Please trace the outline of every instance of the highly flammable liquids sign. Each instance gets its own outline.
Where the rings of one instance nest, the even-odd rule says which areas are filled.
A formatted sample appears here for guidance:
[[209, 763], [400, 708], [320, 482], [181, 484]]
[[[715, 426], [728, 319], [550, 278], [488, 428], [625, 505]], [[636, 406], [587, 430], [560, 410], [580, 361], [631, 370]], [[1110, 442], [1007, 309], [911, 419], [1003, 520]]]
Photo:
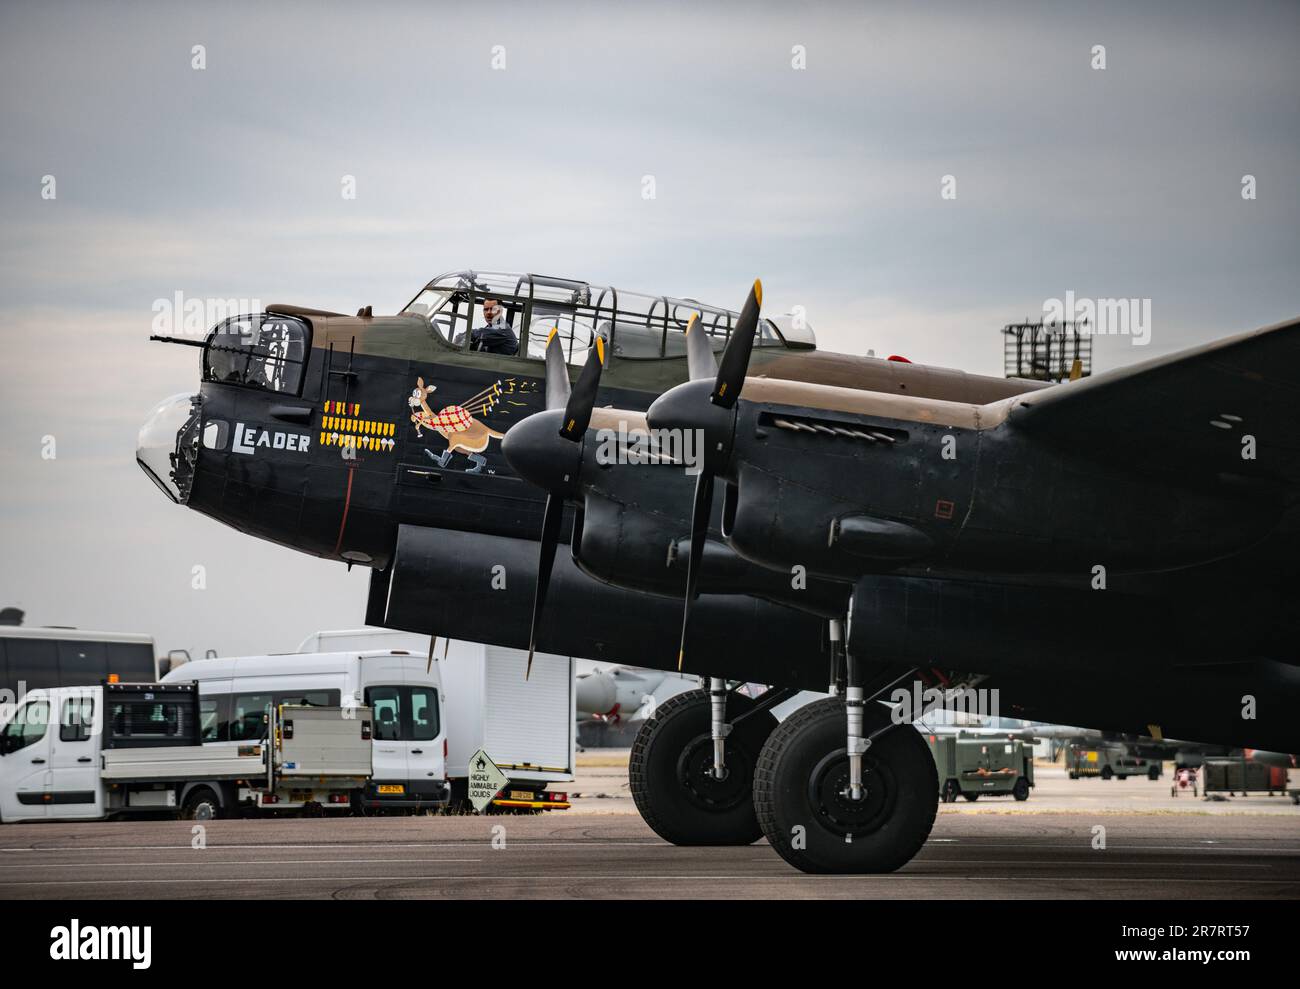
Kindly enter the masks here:
[[507, 783], [507, 778], [490, 758], [484, 750], [480, 749], [471, 758], [469, 764], [468, 793], [469, 800], [476, 811], [482, 812], [498, 794]]

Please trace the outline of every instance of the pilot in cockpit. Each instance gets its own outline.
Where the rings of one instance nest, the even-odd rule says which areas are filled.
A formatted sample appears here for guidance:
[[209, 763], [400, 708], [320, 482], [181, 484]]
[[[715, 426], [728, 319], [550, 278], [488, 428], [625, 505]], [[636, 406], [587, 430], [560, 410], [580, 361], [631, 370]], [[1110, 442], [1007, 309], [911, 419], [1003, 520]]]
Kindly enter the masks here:
[[518, 351], [518, 338], [508, 322], [506, 311], [495, 298], [484, 298], [482, 308], [485, 325], [471, 331], [470, 350], [505, 355], [515, 355]]

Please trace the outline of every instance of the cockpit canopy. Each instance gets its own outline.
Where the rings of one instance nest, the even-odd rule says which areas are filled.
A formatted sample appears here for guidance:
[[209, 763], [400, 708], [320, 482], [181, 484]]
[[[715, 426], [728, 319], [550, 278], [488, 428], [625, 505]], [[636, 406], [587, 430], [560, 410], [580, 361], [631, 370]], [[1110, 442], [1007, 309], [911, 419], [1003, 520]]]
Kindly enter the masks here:
[[[484, 299], [495, 299], [505, 309], [507, 322], [524, 343], [528, 357], [542, 358], [551, 329], [557, 330], [570, 363], [584, 362], [594, 334], [601, 336], [614, 357], [625, 360], [648, 360], [685, 356], [684, 332], [692, 314], [699, 313], [702, 329], [712, 337], [715, 351], [723, 349], [739, 313], [687, 299], [648, 295], [570, 279], [530, 274], [463, 271], [444, 274], [432, 280], [402, 311], [427, 318], [433, 330], [454, 346], [464, 346]], [[755, 346], [812, 349], [816, 346], [812, 330], [800, 318], [763, 318]]]
[[203, 377], [205, 381], [242, 385], [294, 395], [299, 394], [310, 342], [310, 327], [297, 317], [275, 313], [257, 313], [235, 316], [218, 323], [209, 335], [204, 348]]

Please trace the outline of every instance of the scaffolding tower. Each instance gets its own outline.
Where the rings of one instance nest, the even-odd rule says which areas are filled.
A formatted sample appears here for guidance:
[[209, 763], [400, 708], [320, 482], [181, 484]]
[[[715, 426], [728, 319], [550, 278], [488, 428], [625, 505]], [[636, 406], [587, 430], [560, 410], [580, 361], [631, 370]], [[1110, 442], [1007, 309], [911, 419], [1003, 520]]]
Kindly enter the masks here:
[[[1075, 377], [1085, 377], [1091, 374], [1092, 336], [1086, 320], [1046, 323], [1041, 319], [1035, 322], [1031, 321], [1007, 324], [1002, 330], [1004, 337], [1004, 365], [1006, 377], [1058, 382]], [[1077, 375], [1073, 373], [1077, 361], [1079, 369]]]

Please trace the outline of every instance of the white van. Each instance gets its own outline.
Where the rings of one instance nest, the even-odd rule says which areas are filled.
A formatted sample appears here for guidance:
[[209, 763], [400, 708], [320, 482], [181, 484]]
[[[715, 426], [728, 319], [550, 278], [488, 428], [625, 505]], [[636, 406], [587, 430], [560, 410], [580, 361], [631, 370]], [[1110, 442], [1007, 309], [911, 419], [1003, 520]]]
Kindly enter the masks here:
[[193, 681], [199, 683], [202, 742], [237, 747], [261, 735], [266, 705], [296, 704], [323, 707], [361, 705], [373, 708], [373, 777], [354, 796], [354, 805], [363, 812], [392, 807], [413, 809], [445, 807], [449, 798], [446, 767], [447, 734], [443, 723], [440, 675], [437, 663], [428, 670], [426, 656], [393, 649], [207, 659], [188, 662], [170, 671], [162, 681], [172, 683]]

